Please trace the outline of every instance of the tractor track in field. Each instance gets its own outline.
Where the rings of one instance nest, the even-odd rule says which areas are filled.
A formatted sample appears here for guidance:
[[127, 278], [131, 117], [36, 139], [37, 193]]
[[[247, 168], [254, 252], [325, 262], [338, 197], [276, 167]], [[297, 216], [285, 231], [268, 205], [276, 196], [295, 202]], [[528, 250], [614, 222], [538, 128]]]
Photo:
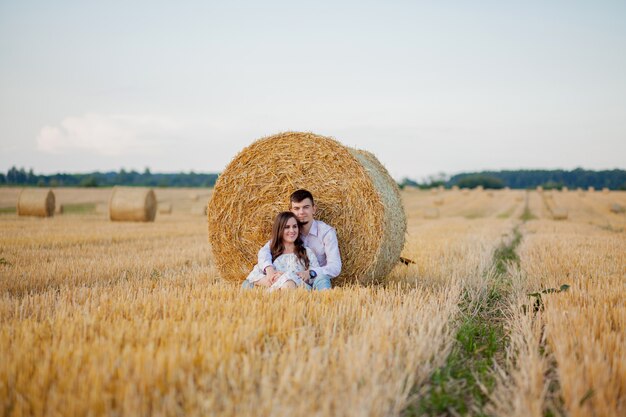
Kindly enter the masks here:
[[503, 368], [508, 337], [505, 327], [506, 321], [505, 312], [511, 296], [511, 278], [508, 272], [509, 264], [519, 266], [519, 259], [516, 250], [522, 239], [520, 225], [534, 217], [530, 212], [526, 203], [525, 210], [520, 218], [521, 222], [513, 228], [510, 238], [502, 243], [494, 252], [491, 267], [486, 270], [479, 285], [468, 284], [464, 290], [455, 324], [457, 331], [453, 347], [444, 364], [432, 374], [427, 391], [404, 411], [403, 417], [422, 416], [442, 416], [487, 415], [485, 408], [489, 402], [489, 396], [496, 384], [496, 367]]

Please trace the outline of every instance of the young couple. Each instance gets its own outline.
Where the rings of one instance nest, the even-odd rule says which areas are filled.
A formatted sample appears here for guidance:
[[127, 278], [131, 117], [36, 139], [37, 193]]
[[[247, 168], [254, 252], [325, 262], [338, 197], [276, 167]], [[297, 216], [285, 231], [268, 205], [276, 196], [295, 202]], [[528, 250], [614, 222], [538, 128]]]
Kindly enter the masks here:
[[266, 287], [270, 290], [304, 287], [305, 289], [326, 290], [331, 288], [331, 279], [339, 275], [342, 266], [335, 229], [323, 222], [315, 219], [316, 207], [312, 194], [308, 190], [300, 189], [290, 195], [290, 211], [282, 212], [278, 214], [273, 224], [271, 240], [262, 247], [258, 254], [258, 263], [243, 283], [242, 288], [252, 288], [256, 286]]

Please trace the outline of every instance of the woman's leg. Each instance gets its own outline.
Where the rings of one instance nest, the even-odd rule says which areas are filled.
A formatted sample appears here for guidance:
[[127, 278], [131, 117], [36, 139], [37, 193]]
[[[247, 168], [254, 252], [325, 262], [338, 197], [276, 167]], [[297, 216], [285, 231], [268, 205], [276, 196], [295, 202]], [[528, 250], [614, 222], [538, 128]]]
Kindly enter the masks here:
[[298, 287], [297, 286], [295, 282], [291, 280], [287, 280], [280, 288], [282, 290], [290, 289], [294, 289]]

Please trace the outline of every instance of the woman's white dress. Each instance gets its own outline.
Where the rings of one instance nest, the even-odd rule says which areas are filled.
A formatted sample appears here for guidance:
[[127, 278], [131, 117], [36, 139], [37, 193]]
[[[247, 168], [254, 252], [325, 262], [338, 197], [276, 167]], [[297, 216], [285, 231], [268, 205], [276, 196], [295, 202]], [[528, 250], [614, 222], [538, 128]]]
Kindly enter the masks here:
[[[302, 280], [297, 274], [297, 272], [305, 271], [305, 267], [303, 263], [298, 260], [297, 255], [292, 253], [290, 254], [282, 254], [273, 261], [274, 268], [278, 271], [282, 271], [283, 273], [274, 284], [269, 287], [270, 292], [271, 291], [281, 288], [289, 281], [293, 281], [297, 287], [304, 287], [306, 290], [312, 288]], [[265, 277], [265, 275], [259, 266], [255, 264], [255, 266], [246, 279], [251, 283], [255, 283]], [[307, 247], [306, 250], [309, 261], [309, 269], [318, 268], [319, 264], [315, 253]]]

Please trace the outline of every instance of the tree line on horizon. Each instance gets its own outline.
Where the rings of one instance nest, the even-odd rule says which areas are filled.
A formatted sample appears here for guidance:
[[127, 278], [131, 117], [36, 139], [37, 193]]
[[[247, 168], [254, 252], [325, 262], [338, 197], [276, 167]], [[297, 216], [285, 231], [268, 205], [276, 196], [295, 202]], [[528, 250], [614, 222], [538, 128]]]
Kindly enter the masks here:
[[147, 167], [142, 173], [134, 170], [127, 171], [122, 169], [118, 172], [97, 172], [81, 174], [59, 173], [48, 175], [34, 173], [32, 169], [28, 171], [22, 168], [13, 167], [5, 174], [0, 173], [0, 185], [19, 186], [52, 187], [111, 187], [116, 185], [156, 187], [213, 187], [219, 174], [215, 173], [196, 173], [192, 171], [188, 173], [152, 173]]
[[613, 190], [626, 190], [626, 170], [619, 169], [596, 171], [579, 168], [572, 170], [516, 170], [484, 171], [468, 173], [461, 173], [448, 177], [443, 174], [429, 178], [420, 182], [406, 178], [399, 183], [400, 187], [410, 186], [427, 189], [442, 186], [448, 188], [455, 186], [462, 188], [474, 188], [481, 186], [487, 189], [501, 189], [507, 187], [514, 189], [532, 189], [540, 186], [545, 189], [580, 188], [593, 187], [597, 189], [607, 188]]
[[[572, 170], [517, 170], [485, 171], [469, 173], [461, 173], [448, 177], [443, 174], [419, 181], [409, 178], [405, 178], [397, 184], [402, 188], [409, 186], [427, 189], [442, 186], [448, 188], [456, 185], [462, 188], [474, 188], [480, 186], [490, 189], [497, 189], [508, 187], [515, 189], [526, 189], [540, 186], [545, 189], [580, 188], [594, 187], [598, 189], [607, 188], [614, 190], [626, 190], [626, 170], [620, 169], [597, 171], [579, 168]], [[97, 172], [81, 174], [59, 173], [48, 175], [34, 173], [32, 168], [27, 171], [23, 168], [18, 169], [14, 165], [6, 174], [0, 173], [0, 185], [10, 186], [57, 187], [111, 187], [117, 185], [159, 187], [213, 187], [220, 173], [196, 173], [192, 171], [188, 173], [153, 173], [147, 168], [142, 172], [121, 170], [117, 172]]]

